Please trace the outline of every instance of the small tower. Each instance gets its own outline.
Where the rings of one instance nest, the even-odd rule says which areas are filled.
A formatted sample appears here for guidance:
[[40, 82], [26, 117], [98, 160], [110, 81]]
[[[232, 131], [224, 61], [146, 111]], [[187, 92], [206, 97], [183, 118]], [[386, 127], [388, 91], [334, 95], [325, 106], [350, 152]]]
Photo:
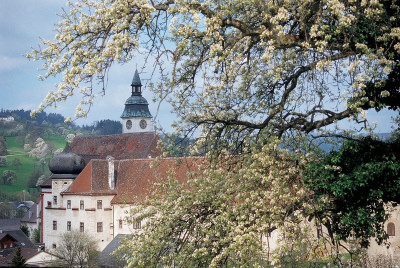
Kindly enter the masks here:
[[152, 131], [152, 127], [151, 122], [152, 116], [149, 110], [147, 101], [142, 95], [142, 86], [140, 78], [137, 70], [136, 70], [131, 84], [132, 90], [132, 95], [126, 100], [125, 104], [125, 108], [121, 116], [123, 129], [123, 133], [128, 133], [147, 132]]

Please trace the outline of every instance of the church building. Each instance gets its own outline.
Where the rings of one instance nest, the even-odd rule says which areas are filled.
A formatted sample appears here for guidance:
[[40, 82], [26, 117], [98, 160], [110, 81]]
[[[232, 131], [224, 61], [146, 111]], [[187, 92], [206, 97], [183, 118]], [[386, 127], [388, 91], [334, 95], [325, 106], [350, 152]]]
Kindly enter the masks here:
[[[142, 95], [142, 83], [136, 70], [131, 85], [132, 89], [131, 96], [125, 101], [125, 108], [121, 116], [123, 127], [122, 134], [93, 137], [75, 137], [71, 144], [67, 144], [63, 152], [57, 155], [50, 161], [49, 168], [53, 175], [40, 186], [42, 190], [38, 210], [41, 215], [41, 242], [45, 243], [46, 249], [51, 251], [59, 245], [62, 234], [73, 230], [89, 233], [98, 240], [98, 250], [102, 251], [118, 234], [127, 234], [140, 230], [144, 223], [127, 221], [130, 209], [136, 202], [144, 200], [151, 191], [153, 182], [160, 178], [167, 176], [170, 170], [174, 169], [176, 179], [182, 183], [186, 183], [188, 172], [196, 171], [205, 158], [167, 158], [156, 160], [154, 159], [161, 154], [157, 148], [159, 138], [153, 129], [152, 116], [149, 110], [147, 101]], [[389, 237], [390, 247], [380, 246], [373, 241], [367, 252], [372, 255], [383, 254], [383, 255], [400, 256], [400, 241], [397, 237], [400, 224], [398, 220], [400, 210], [396, 209], [389, 221], [385, 224]], [[276, 243], [274, 236], [270, 238], [263, 238], [271, 240], [271, 249]], [[157, 165], [151, 165], [154, 161], [158, 161]], [[318, 236], [318, 230], [314, 233]]]
[[123, 134], [92, 137], [75, 137], [71, 145], [67, 144], [63, 152], [53, 157], [49, 164], [49, 168], [53, 175], [41, 185], [42, 190], [40, 199], [41, 209], [41, 241], [45, 244], [47, 251], [58, 247], [62, 234], [75, 229], [84, 232], [88, 232], [98, 239], [99, 250], [104, 249], [117, 234], [127, 234], [141, 228], [141, 223], [130, 224], [126, 221], [127, 211], [134, 202], [145, 198], [156, 178], [165, 174], [174, 167], [178, 179], [182, 182], [186, 180], [186, 174], [198, 160], [190, 159], [183, 161], [172, 158], [161, 160], [157, 168], [151, 168], [150, 164], [160, 153], [157, 148], [158, 136], [153, 129], [152, 116], [149, 110], [147, 101], [142, 95], [142, 84], [138, 73], [136, 70], [131, 85], [132, 89], [131, 96], [125, 101], [125, 108], [121, 116], [123, 127]]

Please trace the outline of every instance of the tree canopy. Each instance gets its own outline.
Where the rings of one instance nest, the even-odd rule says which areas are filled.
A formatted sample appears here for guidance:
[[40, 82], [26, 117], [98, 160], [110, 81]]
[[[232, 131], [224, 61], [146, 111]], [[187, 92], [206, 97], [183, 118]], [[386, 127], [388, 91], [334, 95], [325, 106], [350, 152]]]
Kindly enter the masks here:
[[[49, 106], [54, 106], [77, 93], [83, 96], [76, 109], [75, 117], [86, 116], [96, 96], [106, 91], [107, 74], [113, 63], [125, 63], [134, 59], [137, 54], [144, 53], [146, 58], [141, 68], [153, 68], [153, 81], [149, 85], [159, 101], [168, 100], [178, 120], [174, 126], [183, 138], [200, 129], [200, 138], [191, 145], [193, 154], [218, 153], [208, 155], [211, 163], [234, 158], [238, 163], [227, 165], [212, 165], [201, 174], [193, 177], [190, 190], [180, 188], [172, 178], [158, 186], [162, 189], [169, 189], [168, 194], [150, 202], [157, 209], [156, 225], [150, 225], [127, 246], [135, 257], [130, 259], [131, 265], [190, 263], [194, 266], [214, 265], [251, 266], [258, 262], [255, 258], [264, 249], [259, 237], [267, 235], [277, 228], [285, 231], [279, 241], [287, 241], [286, 245], [279, 248], [275, 256], [286, 256], [296, 248], [298, 253], [319, 247], [319, 241], [314, 241], [305, 229], [298, 230], [300, 222], [306, 217], [320, 215], [340, 239], [353, 232], [367, 240], [373, 236], [384, 237], [382, 226], [385, 216], [380, 203], [374, 211], [378, 213], [363, 233], [353, 222], [361, 219], [346, 213], [350, 206], [340, 204], [363, 184], [371, 186], [378, 182], [373, 173], [365, 177], [360, 170], [345, 171], [346, 162], [340, 156], [347, 148], [324, 160], [308, 148], [310, 133], [323, 130], [343, 119], [349, 119], [366, 129], [370, 128], [365, 116], [365, 110], [399, 109], [400, 4], [393, 0], [328, 0], [276, 1], [224, 0], [202, 1], [180, 0], [107, 0], [101, 1], [79, 0], [62, 12], [54, 41], [43, 40], [43, 46], [28, 53], [27, 58], [43, 61], [45, 72], [41, 79], [61, 75], [61, 82], [46, 97], [33, 116]], [[380, 172], [387, 173], [394, 168], [384, 156], [369, 161], [365, 157], [353, 165], [371, 167], [384, 163]], [[135, 218], [150, 220], [156, 213], [139, 206]], [[344, 169], [339, 177], [332, 168], [325, 177], [320, 177], [328, 164]], [[364, 200], [365, 204], [382, 195], [380, 191], [371, 190]], [[318, 257], [316, 249], [304, 258]], [[387, 178], [396, 184], [398, 176]], [[304, 248], [304, 239], [311, 246]], [[353, 146], [354, 154], [360, 150]], [[295, 140], [296, 147], [289, 146]]]
[[248, 134], [266, 129], [274, 134], [280, 135], [289, 130], [310, 132], [348, 117], [363, 121], [363, 111], [371, 108], [380, 109], [384, 107], [398, 110], [399, 86], [399, 7], [396, 1], [340, 1], [336, 0], [318, 1], [173, 1], [133, 1], [123, 0], [89, 1], [69, 2], [69, 9], [62, 13], [54, 41], [43, 40], [44, 46], [27, 54], [28, 58], [44, 61], [45, 74], [42, 79], [59, 74], [63, 77], [56, 90], [49, 92], [38, 111], [64, 100], [80, 91], [84, 97], [77, 107], [76, 116], [85, 116], [96, 94], [106, 89], [104, 81], [113, 62], [124, 63], [143, 51], [155, 60], [155, 69], [160, 70], [160, 80], [154, 82], [154, 90], [160, 99], [170, 98], [176, 113], [186, 124], [179, 125], [188, 132], [202, 124], [205, 132], [211, 132], [218, 136], [235, 133]]
[[316, 199], [320, 200], [326, 198], [330, 200], [316, 211], [315, 218], [324, 220], [330, 234], [339, 236], [340, 241], [352, 236], [360, 240], [363, 246], [369, 246], [369, 237], [374, 237], [381, 244], [387, 237], [383, 224], [388, 218], [390, 212], [400, 201], [400, 140], [385, 142], [366, 137], [359, 140], [346, 141], [339, 150], [330, 152], [323, 161], [313, 161], [304, 173], [306, 187], [313, 191]]

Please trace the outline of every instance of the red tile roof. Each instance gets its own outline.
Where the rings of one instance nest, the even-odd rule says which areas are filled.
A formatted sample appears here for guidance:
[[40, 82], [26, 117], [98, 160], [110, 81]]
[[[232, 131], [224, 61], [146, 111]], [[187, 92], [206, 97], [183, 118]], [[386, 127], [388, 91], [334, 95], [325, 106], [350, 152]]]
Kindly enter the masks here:
[[[151, 193], [153, 184], [158, 179], [166, 178], [173, 170], [173, 175], [179, 182], [184, 183], [188, 180], [188, 172], [198, 171], [200, 165], [204, 164], [204, 158], [192, 158], [168, 158], [159, 160], [153, 159], [140, 159], [118, 160], [114, 161], [114, 167], [117, 184], [115, 189], [110, 189], [108, 182], [108, 165], [107, 160], [92, 160], [70, 186], [67, 190], [61, 193], [67, 195], [115, 195], [111, 202], [115, 204], [132, 203], [136, 200], [141, 201], [145, 199], [145, 197]], [[151, 162], [155, 166], [152, 169]]]
[[83, 157], [86, 163], [93, 159], [104, 159], [109, 155], [118, 160], [121, 159], [132, 159], [147, 158], [148, 156], [155, 157], [160, 155], [160, 153], [157, 149], [158, 135], [154, 132], [145, 132], [141, 133], [122, 134], [99, 136], [87, 136], [85, 137], [81, 136], [75, 137], [71, 145], [71, 151]]

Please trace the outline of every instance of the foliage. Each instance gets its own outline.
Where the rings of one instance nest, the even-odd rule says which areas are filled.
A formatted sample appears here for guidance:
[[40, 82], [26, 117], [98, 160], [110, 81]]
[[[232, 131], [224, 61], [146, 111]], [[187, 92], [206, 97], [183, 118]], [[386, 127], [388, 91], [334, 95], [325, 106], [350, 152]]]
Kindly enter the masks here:
[[43, 171], [41, 169], [37, 168], [35, 168], [32, 172], [29, 177], [28, 184], [27, 186], [30, 188], [35, 188], [37, 185], [38, 179], [43, 175]]
[[6, 141], [4, 137], [0, 136], [0, 156], [4, 156], [7, 155], [7, 146]]
[[8, 166], [7, 165], [7, 161], [5, 156], [0, 156], [0, 167]]
[[13, 209], [10, 203], [6, 202], [1, 202], [0, 205], [0, 219], [10, 219], [12, 215], [11, 214], [11, 213]]
[[397, 266], [399, 262], [398, 258], [393, 258], [390, 256], [378, 255], [374, 257], [368, 256], [367, 254], [363, 254], [362, 258], [361, 259], [361, 263], [362, 267], [369, 268], [378, 268], [395, 267]]
[[101, 120], [94, 125], [93, 129], [98, 132], [99, 132], [100, 135], [105, 135], [118, 134], [122, 133], [122, 125], [120, 121], [116, 121], [107, 119], [108, 120]]
[[[181, 266], [190, 267], [219, 267], [223, 266], [234, 267], [251, 267], [260, 262], [265, 254], [268, 261], [278, 261], [280, 255], [271, 252], [271, 256], [265, 253], [262, 237], [272, 233], [280, 237], [279, 228], [284, 233], [291, 224], [296, 225], [304, 220], [300, 213], [311, 209], [308, 203], [308, 193], [304, 190], [299, 176], [304, 156], [290, 153], [279, 148], [277, 142], [271, 141], [271, 143], [260, 148], [253, 154], [234, 157], [220, 158], [215, 162], [208, 163], [206, 159], [199, 163], [198, 171], [189, 175], [188, 185], [182, 185], [176, 179], [172, 168], [168, 178], [160, 178], [160, 182], [155, 187], [153, 195], [148, 201], [133, 208], [128, 221], [143, 221], [143, 231], [134, 234], [125, 244], [125, 248], [129, 253], [126, 257], [131, 267]], [[313, 253], [303, 256], [307, 260], [313, 259]], [[179, 165], [185, 165], [185, 160], [182, 161]]]
[[[36, 201], [35, 197], [39, 194], [35, 188], [28, 188], [29, 179], [33, 170], [39, 168], [39, 160], [35, 158], [31, 158], [27, 157], [24, 153], [23, 146], [16, 142], [17, 137], [7, 137], [7, 146], [11, 152], [7, 157], [7, 161], [11, 164], [16, 157], [21, 160], [22, 165], [16, 167], [12, 165], [5, 167], [0, 167], [0, 175], [5, 170], [12, 170], [16, 172], [17, 177], [15, 183], [12, 185], [6, 185], [2, 187], [2, 191], [6, 192], [10, 195], [23, 190], [26, 190], [30, 192], [32, 200]], [[61, 136], [51, 136], [44, 139], [48, 143], [52, 143], [57, 144], [57, 147], [63, 147], [65, 144], [65, 139]], [[49, 171], [46, 165], [44, 175], [49, 176]], [[20, 198], [16, 200], [21, 201]]]
[[369, 245], [369, 239], [375, 236], [378, 243], [382, 243], [387, 237], [383, 224], [388, 218], [391, 206], [400, 203], [400, 140], [389, 142], [378, 141], [368, 136], [359, 140], [349, 140], [337, 151], [332, 151], [325, 159], [311, 163], [304, 174], [307, 187], [313, 191], [316, 199], [326, 199], [331, 200], [316, 213], [315, 217], [322, 220], [332, 236], [336, 236], [341, 240], [345, 240], [349, 237], [354, 237], [361, 240], [361, 245], [365, 247]]
[[40, 243], [40, 230], [39, 228], [35, 228], [33, 231], [33, 239], [35, 243]]
[[14, 158], [12, 161], [12, 165], [17, 168], [22, 165], [22, 163], [20, 159], [18, 158]]
[[4, 172], [3, 170], [2, 176], [3, 184], [6, 185], [12, 185], [14, 182], [16, 178], [16, 172], [11, 170], [5, 170]]
[[[188, 1], [141, 1], [109, 0], [105, 1], [80, 1], [69, 4], [69, 11], [62, 13], [54, 42], [43, 40], [44, 48], [34, 49], [26, 55], [30, 59], [43, 60], [45, 72], [43, 79], [62, 73], [62, 80], [54, 91], [50, 91], [33, 115], [72, 96], [77, 91], [82, 93], [82, 99], [76, 109], [76, 117], [85, 116], [93, 101], [97, 89], [92, 87], [99, 84], [98, 92], [104, 90], [108, 70], [114, 62], [124, 63], [131, 60], [144, 47], [155, 59], [157, 69], [161, 72], [159, 83], [155, 83], [153, 88], [160, 99], [169, 99], [176, 113], [184, 122], [176, 126], [186, 132], [203, 125], [202, 130], [212, 138], [226, 138], [228, 134], [240, 141], [246, 135], [270, 128], [270, 132], [279, 136], [289, 130], [296, 130], [307, 133], [345, 118], [364, 120], [364, 109], [388, 107], [397, 110], [399, 59], [399, 5], [388, 0], [355, 2], [331, 0], [325, 1], [270, 1], [263, 3], [256, 1], [202, 1], [195, 3]], [[164, 61], [172, 61], [172, 68], [166, 68]]]
[[29, 228], [25, 225], [21, 225], [20, 227], [20, 231], [21, 229], [27, 237], [30, 237]]
[[15, 120], [23, 122], [30, 121], [34, 121], [39, 123], [40, 124], [44, 121], [48, 122], [54, 125], [60, 123], [64, 123], [65, 118], [62, 115], [53, 113], [46, 114], [48, 113], [44, 112], [39, 113], [35, 119], [32, 119], [30, 116], [31, 111], [29, 110], [26, 111], [22, 109], [14, 110], [7, 110], [1, 109], [1, 113], [12, 114], [12, 115], [15, 119]]
[[41, 138], [37, 138], [32, 149], [28, 152], [28, 156], [31, 157], [33, 157], [41, 159], [45, 158], [50, 152], [48, 144]]
[[[306, 216], [322, 214], [324, 208], [342, 209], [353, 204], [337, 205], [344, 197], [352, 195], [344, 187], [363, 187], [357, 184], [376, 183], [375, 176], [378, 171], [385, 174], [390, 170], [395, 170], [395, 159], [388, 158], [376, 159], [385, 163], [381, 168], [373, 163], [366, 167], [373, 173], [361, 178], [361, 172], [352, 179], [350, 174], [338, 176], [333, 200], [324, 197], [325, 188], [317, 189], [312, 201], [310, 194], [302, 188], [301, 173], [306, 158], [313, 163], [313, 155], [283, 152], [269, 147], [270, 137], [301, 139], [312, 131], [322, 131], [327, 127], [347, 118], [362, 124], [361, 128], [370, 129], [365, 117], [365, 110], [387, 108], [395, 110], [399, 109], [400, 37], [400, 7], [397, 1], [340, 1], [336, 0], [316, 1], [189, 1], [161, 0], [155, 1], [121, 0], [89, 1], [69, 2], [69, 9], [62, 13], [54, 41], [43, 40], [43, 46], [25, 55], [31, 59], [43, 61], [44, 72], [42, 80], [58, 75], [63, 77], [55, 89], [49, 92], [32, 116], [35, 116], [49, 106], [55, 106], [78, 92], [83, 95], [76, 109], [75, 117], [85, 117], [97, 92], [104, 92], [109, 68], [116, 62], [125, 63], [144, 50], [149, 53], [144, 63], [154, 60], [159, 79], [149, 84], [159, 100], [168, 100], [179, 120], [174, 124], [180, 137], [188, 137], [198, 129], [201, 136], [191, 147], [192, 155], [206, 154], [210, 161], [218, 161], [227, 155], [237, 155], [238, 163], [229, 169], [216, 166], [205, 171], [190, 182], [191, 190], [183, 189], [172, 180], [160, 187], [169, 190], [169, 194], [151, 202], [157, 212], [156, 224], [152, 224], [126, 246], [131, 246], [131, 265], [153, 265], [157, 263], [168, 265], [211, 265], [252, 266], [262, 247], [259, 237], [270, 232], [268, 228], [282, 228], [285, 232], [285, 223], [298, 221], [300, 211]], [[346, 233], [355, 228], [353, 221], [357, 216], [335, 220], [328, 214], [324, 214], [331, 226], [340, 239], [340, 227]], [[370, 237], [383, 228], [361, 231], [358, 237]], [[366, 198], [382, 196], [381, 189], [373, 189]], [[375, 228], [382, 224], [382, 213], [373, 217]], [[288, 154], [301, 163], [288, 165], [285, 161]], [[145, 211], [136, 211], [143, 217], [147, 217]], [[323, 178], [315, 182], [315, 187], [319, 187]], [[363, 208], [359, 220], [368, 212]], [[283, 159], [276, 160], [278, 151]], [[311, 189], [314, 185], [309, 179], [308, 185]], [[379, 203], [373, 211], [381, 210]], [[271, 160], [276, 166], [269, 165]]]
[[57, 255], [66, 262], [69, 267], [73, 266], [78, 265], [82, 267], [86, 264], [90, 264], [93, 260], [93, 258], [96, 254], [97, 247], [97, 243], [96, 239], [87, 233], [83, 233], [78, 230], [71, 230], [73, 231], [68, 231], [62, 234], [57, 249], [56, 247], [55, 254]]
[[24, 257], [22, 256], [21, 251], [21, 247], [18, 247], [16, 253], [13, 258], [11, 263], [10, 264], [11, 267], [26, 267], [26, 261]]

